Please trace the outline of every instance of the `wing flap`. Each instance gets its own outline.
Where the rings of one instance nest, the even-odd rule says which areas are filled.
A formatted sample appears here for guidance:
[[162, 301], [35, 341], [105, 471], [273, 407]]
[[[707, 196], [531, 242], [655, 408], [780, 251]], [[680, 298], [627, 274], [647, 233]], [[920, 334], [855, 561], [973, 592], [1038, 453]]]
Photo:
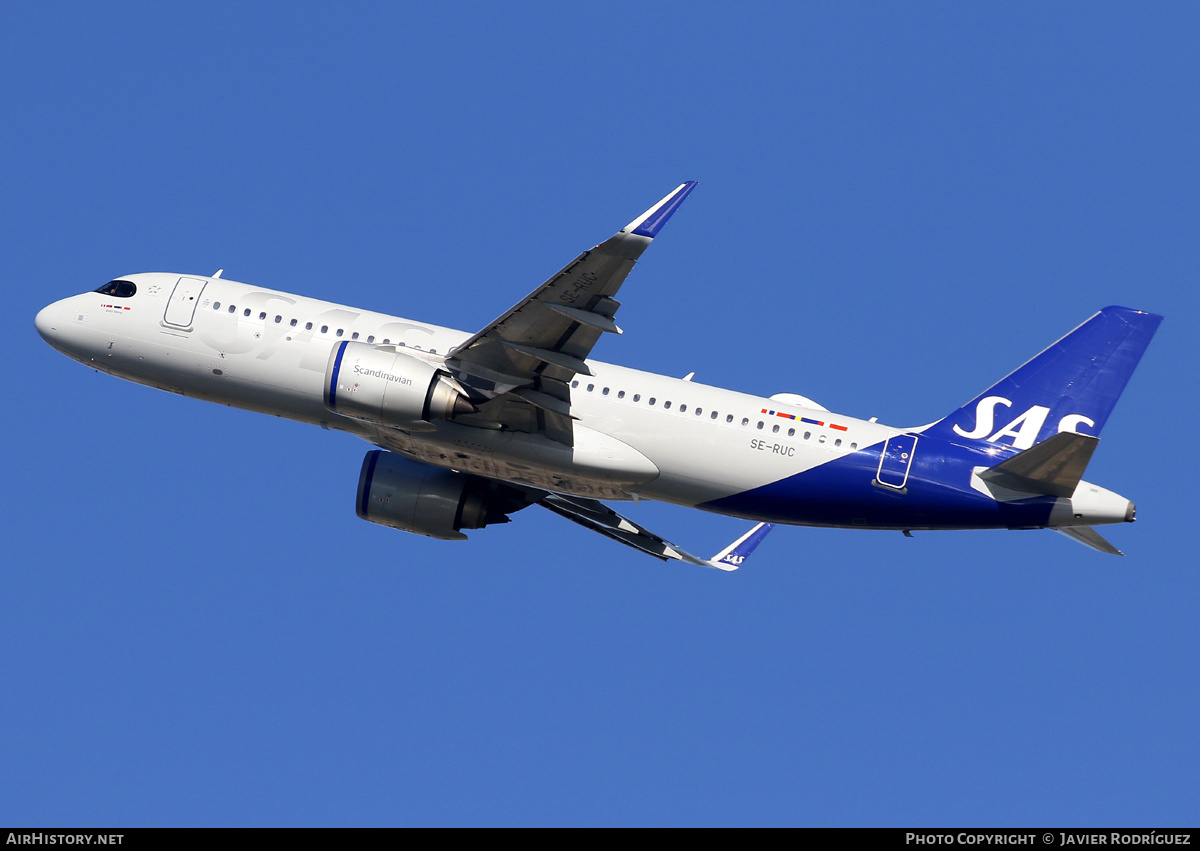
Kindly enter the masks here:
[[558, 304], [547, 304], [548, 308], [565, 316], [579, 323], [593, 328], [604, 333], [614, 333], [619, 335], [623, 333], [610, 317], [591, 310], [583, 310]]
[[556, 397], [548, 393], [524, 388], [513, 390], [514, 395], [544, 410], [571, 418], [569, 402]]
[[583, 360], [563, 352], [504, 341], [502, 345], [516, 352], [527, 355], [543, 363], [555, 365], [573, 374], [593, 375], [591, 371]]

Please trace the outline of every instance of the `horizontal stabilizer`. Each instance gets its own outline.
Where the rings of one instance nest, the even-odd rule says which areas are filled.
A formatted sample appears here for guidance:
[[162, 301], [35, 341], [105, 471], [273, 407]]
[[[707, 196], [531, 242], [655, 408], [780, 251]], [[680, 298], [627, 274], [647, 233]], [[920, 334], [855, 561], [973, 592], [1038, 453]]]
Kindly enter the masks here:
[[1072, 496], [1099, 442], [1099, 438], [1070, 432], [1061, 432], [979, 474], [985, 481], [1013, 490], [1064, 497]]
[[1066, 527], [1056, 527], [1055, 530], [1089, 547], [1104, 553], [1122, 556], [1125, 554], [1115, 547], [1092, 528], [1087, 526], [1070, 526]]

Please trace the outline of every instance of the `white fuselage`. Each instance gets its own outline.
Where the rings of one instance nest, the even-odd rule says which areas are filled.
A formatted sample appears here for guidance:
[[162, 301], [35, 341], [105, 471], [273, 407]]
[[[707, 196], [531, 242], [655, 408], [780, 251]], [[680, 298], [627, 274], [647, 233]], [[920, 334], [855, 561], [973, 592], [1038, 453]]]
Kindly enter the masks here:
[[383, 427], [332, 413], [323, 402], [325, 371], [331, 349], [343, 340], [402, 347], [406, 353], [436, 364], [470, 335], [460, 331], [221, 279], [193, 276], [193, 301], [171, 301], [181, 275], [147, 272], [124, 278], [137, 284], [137, 295], [123, 299], [92, 292], [52, 303], [37, 316], [38, 330], [59, 350], [88, 365], [126, 379], [184, 395], [347, 431], [378, 445], [437, 466], [575, 495], [605, 499], [649, 498], [693, 506], [783, 479], [881, 441], [904, 430], [787, 403], [590, 360], [591, 375], [572, 382], [571, 413], [576, 418], [574, 447], [565, 446], [538, 433], [442, 421], [423, 429]]

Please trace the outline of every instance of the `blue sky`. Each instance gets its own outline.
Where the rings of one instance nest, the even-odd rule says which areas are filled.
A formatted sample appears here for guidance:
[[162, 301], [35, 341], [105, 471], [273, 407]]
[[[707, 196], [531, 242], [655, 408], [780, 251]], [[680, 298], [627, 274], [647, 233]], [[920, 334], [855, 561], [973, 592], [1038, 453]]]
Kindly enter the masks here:
[[[1200, 13], [1185, 4], [660, 4], [22, 4], [7, 9], [0, 37], [0, 245], [6, 289], [8, 486], [0, 494], [6, 555], [0, 578], [0, 823], [59, 825], [1180, 825], [1198, 820], [1198, 574], [1194, 552], [1200, 191]], [[352, 505], [364, 444], [348, 436], [177, 397], [90, 372], [40, 342], [32, 318], [42, 305], [138, 270], [208, 273], [469, 330], [479, 329], [572, 258], [689, 178], [701, 182], [622, 288], [621, 338], [600, 341], [597, 358], [762, 394], [797, 391], [844, 413], [910, 426], [942, 417], [1107, 303], [1161, 312], [1167, 318], [1107, 426], [1087, 477], [1135, 500], [1140, 521], [1107, 532], [1128, 558], [1105, 557], [1049, 531], [901, 534], [778, 528], [738, 574], [659, 564], [533, 507], [456, 545], [363, 523]], [[629, 515], [697, 553], [715, 551], [744, 528], [742, 521], [645, 503]]]

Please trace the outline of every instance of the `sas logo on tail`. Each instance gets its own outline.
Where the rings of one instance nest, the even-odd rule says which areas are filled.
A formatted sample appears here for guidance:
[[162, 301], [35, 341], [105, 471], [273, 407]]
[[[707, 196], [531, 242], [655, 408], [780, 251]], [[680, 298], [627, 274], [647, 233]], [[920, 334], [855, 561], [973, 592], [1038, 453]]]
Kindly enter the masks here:
[[[1032, 406], [998, 430], [992, 433], [995, 423], [997, 406], [1012, 408], [1012, 401], [999, 396], [987, 396], [980, 400], [976, 407], [976, 424], [974, 430], [967, 432], [955, 424], [952, 430], [961, 437], [995, 443], [1004, 437], [1012, 437], [1012, 447], [1021, 450], [1029, 449], [1033, 446], [1050, 412], [1048, 407], [1037, 405]], [[1057, 432], [1077, 432], [1079, 425], [1096, 426], [1091, 418], [1078, 414], [1068, 414], [1059, 420]]]

